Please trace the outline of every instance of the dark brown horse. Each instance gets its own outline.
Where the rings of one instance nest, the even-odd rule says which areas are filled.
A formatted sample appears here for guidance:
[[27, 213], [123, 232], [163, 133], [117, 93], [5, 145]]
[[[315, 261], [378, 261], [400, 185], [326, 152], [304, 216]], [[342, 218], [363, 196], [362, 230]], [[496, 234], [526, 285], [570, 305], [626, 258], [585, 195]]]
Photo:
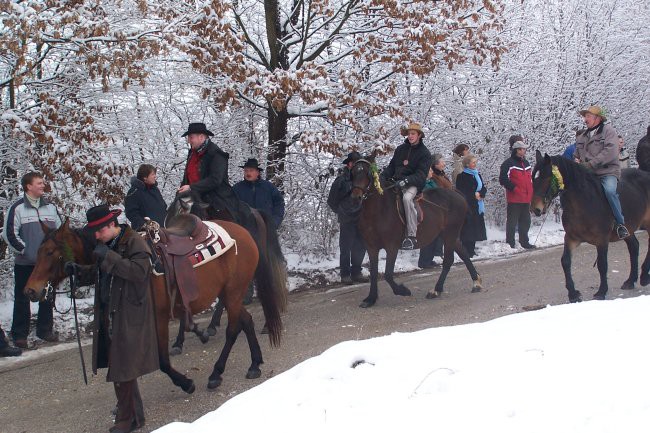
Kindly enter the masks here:
[[[228, 316], [225, 344], [208, 380], [208, 389], [215, 389], [221, 382], [227, 359], [239, 333], [243, 330], [247, 338], [251, 354], [251, 364], [246, 375], [249, 379], [258, 378], [261, 373], [259, 365], [263, 363], [262, 354], [255, 332], [251, 314], [242, 306], [242, 301], [251, 280], [256, 277], [258, 292], [268, 326], [270, 343], [275, 347], [280, 344], [282, 326], [280, 314], [286, 303], [286, 293], [281, 275], [274, 271], [264, 259], [258, 267], [259, 254], [254, 240], [243, 227], [228, 221], [217, 221], [238, 243], [221, 256], [195, 269], [200, 296], [190, 303], [191, 313], [195, 314], [208, 309], [217, 296], [223, 300]], [[59, 229], [48, 232], [38, 252], [37, 261], [33, 272], [25, 287], [25, 292], [33, 302], [44, 299], [53, 287], [57, 287], [65, 277], [63, 267], [65, 261], [74, 261], [81, 264], [91, 264], [95, 240], [88, 237], [82, 229], [71, 229], [67, 221]], [[168, 345], [171, 308], [171, 299], [175, 299], [174, 315], [181, 318], [184, 314], [180, 296], [169, 296], [164, 277], [151, 276], [152, 298], [155, 304], [160, 369], [168, 375], [173, 383], [189, 393], [195, 390], [193, 380], [173, 369], [170, 362]], [[177, 229], [184, 230], [183, 219], [179, 219]]]
[[[564, 241], [564, 250], [561, 260], [570, 302], [578, 302], [582, 300], [581, 293], [576, 289], [571, 273], [572, 252], [584, 241], [597, 247], [597, 265], [600, 276], [600, 287], [593, 297], [597, 299], [604, 299], [608, 290], [607, 275], [607, 257], [609, 243], [620, 240], [612, 229], [614, 225], [614, 217], [603, 191], [599, 178], [576, 163], [560, 156], [541, 155], [537, 150], [533, 184], [534, 193], [531, 203], [531, 210], [538, 216], [546, 212], [549, 204], [559, 194], [562, 208], [562, 221], [565, 232]], [[629, 276], [621, 288], [626, 289], [633, 289], [638, 276], [639, 242], [633, 232], [641, 227], [650, 230], [650, 174], [636, 169], [624, 169], [618, 187], [623, 213], [627, 228], [632, 235], [625, 239], [630, 257], [631, 267]], [[650, 247], [642, 266], [640, 283], [644, 286], [650, 283]]]
[[[393, 278], [395, 261], [405, 233], [405, 224], [397, 209], [403, 199], [394, 184], [381, 180], [382, 193], [377, 188], [378, 177], [373, 155], [365, 159], [357, 160], [351, 171], [353, 188], [351, 194], [353, 198], [362, 201], [360, 217], [358, 225], [366, 245], [370, 262], [370, 275], [371, 279], [370, 292], [360, 305], [363, 309], [374, 305], [378, 297], [378, 256], [381, 249], [386, 250], [385, 278], [395, 294], [401, 296], [410, 296], [412, 292], [402, 284], [397, 284]], [[437, 236], [442, 236], [444, 248], [443, 268], [434, 289], [427, 293], [427, 298], [437, 298], [443, 291], [443, 286], [454, 259], [454, 251], [464, 261], [473, 281], [472, 293], [482, 291], [481, 279], [459, 239], [459, 235], [465, 219], [467, 204], [464, 198], [454, 190], [439, 189], [425, 191], [421, 206], [424, 217], [417, 230], [417, 245], [429, 245]]]

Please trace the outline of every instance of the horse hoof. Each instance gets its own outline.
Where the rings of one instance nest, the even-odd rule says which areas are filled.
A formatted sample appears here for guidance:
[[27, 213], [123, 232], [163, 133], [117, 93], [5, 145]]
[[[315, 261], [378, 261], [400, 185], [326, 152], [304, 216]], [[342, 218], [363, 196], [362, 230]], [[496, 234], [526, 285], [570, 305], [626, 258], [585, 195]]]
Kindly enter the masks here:
[[189, 380], [188, 384], [184, 386], [181, 387], [183, 391], [187, 393], [187, 394], [191, 394], [196, 390], [195, 385], [193, 380]]
[[402, 285], [400, 285], [394, 290], [394, 294], [398, 296], [411, 296], [411, 292], [409, 289]]
[[209, 336], [205, 334], [207, 333], [203, 333], [199, 336], [200, 342], [204, 344], [208, 342], [209, 340]]
[[597, 293], [593, 295], [593, 299], [596, 300], [605, 300], [606, 297], [605, 294], [601, 294]]
[[216, 379], [212, 379], [208, 381], [208, 386], [207, 384], [208, 391], [213, 391], [222, 383], [222, 379], [223, 378], [219, 377]]
[[577, 292], [573, 295], [570, 295], [569, 298], [570, 303], [575, 303], [582, 302], [582, 297], [580, 292], [579, 291], [575, 291]]
[[182, 352], [182, 348], [177, 346], [173, 346], [170, 350], [170, 352], [169, 352], [171, 356], [176, 356], [181, 354]]
[[211, 336], [215, 336], [217, 332], [215, 328], [209, 327], [204, 331], [204, 335]]
[[373, 301], [365, 299], [359, 306], [361, 308], [368, 308], [373, 306], [373, 305], [377, 302], [373, 300]]
[[433, 291], [429, 292], [428, 292], [425, 297], [427, 299], [433, 299], [437, 298], [441, 296], [441, 292]]
[[249, 368], [249, 369], [246, 375], [246, 379], [256, 379], [260, 377], [261, 375], [261, 370], [258, 368]]
[[645, 274], [640, 277], [640, 282], [641, 286], [645, 287], [646, 286], [649, 284], [650, 284], [650, 274]]
[[627, 281], [621, 286], [621, 290], [631, 290], [635, 289], [635, 284], [636, 283]]

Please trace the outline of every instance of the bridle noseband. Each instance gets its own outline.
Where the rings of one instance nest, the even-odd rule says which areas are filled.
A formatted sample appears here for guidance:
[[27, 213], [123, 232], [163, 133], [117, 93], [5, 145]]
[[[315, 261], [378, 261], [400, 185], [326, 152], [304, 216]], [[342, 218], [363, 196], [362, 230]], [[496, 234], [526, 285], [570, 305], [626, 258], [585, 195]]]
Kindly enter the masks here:
[[367, 170], [366, 175], [369, 181], [366, 187], [361, 187], [353, 184], [351, 190], [352, 192], [356, 189], [360, 190], [362, 193], [361, 199], [364, 200], [370, 195], [370, 190], [373, 180], [370, 168], [371, 162], [365, 159], [360, 159], [354, 162], [352, 170], [358, 165], [356, 164], [363, 163], [368, 164], [369, 169]]

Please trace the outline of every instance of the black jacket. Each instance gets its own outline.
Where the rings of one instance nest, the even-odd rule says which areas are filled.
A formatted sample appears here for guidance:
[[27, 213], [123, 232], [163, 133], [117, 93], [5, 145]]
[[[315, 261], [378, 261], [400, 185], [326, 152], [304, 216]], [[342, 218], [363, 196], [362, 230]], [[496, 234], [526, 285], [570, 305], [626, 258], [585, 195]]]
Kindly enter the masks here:
[[157, 183], [151, 187], [147, 187], [144, 182], [135, 177], [131, 177], [131, 186], [125, 198], [125, 213], [130, 222], [133, 229], [137, 230], [141, 228], [145, 222], [144, 218], [148, 217], [157, 222], [163, 227], [166, 214], [167, 206], [157, 185]]
[[636, 158], [640, 169], [646, 171], [650, 171], [650, 127], [648, 127], [647, 135], [645, 136], [639, 141], [636, 152]]
[[356, 202], [351, 198], [352, 185], [351, 174], [349, 168], [345, 167], [337, 178], [333, 181], [327, 201], [330, 207], [337, 215], [340, 223], [357, 222], [359, 218], [361, 207], [361, 202]]
[[394, 155], [389, 164], [382, 172], [382, 178], [398, 180], [406, 179], [409, 186], [416, 186], [420, 192], [424, 187], [432, 161], [431, 153], [421, 140], [415, 146], [411, 146], [407, 138], [403, 143], [395, 149]]
[[[191, 190], [200, 194], [202, 201], [209, 204], [216, 210], [220, 210], [227, 209], [236, 222], [242, 223], [246, 219], [247, 215], [242, 215], [238, 199], [235, 194], [228, 178], [228, 164], [229, 154], [225, 152], [216, 145], [212, 141], [208, 140], [205, 152], [200, 163], [200, 180], [191, 185]], [[189, 150], [182, 185], [190, 184], [187, 178], [187, 167], [191, 154], [191, 149]]]
[[[460, 238], [464, 241], [482, 241], [487, 239], [485, 223], [483, 214], [479, 214], [478, 205], [478, 201], [475, 196], [477, 186], [477, 182], [473, 175], [463, 172], [456, 177], [456, 185], [457, 191], [461, 193], [467, 202], [468, 206], [465, 222], [462, 228]], [[483, 186], [479, 193], [483, 199], [487, 192], [485, 183], [479, 173]]]

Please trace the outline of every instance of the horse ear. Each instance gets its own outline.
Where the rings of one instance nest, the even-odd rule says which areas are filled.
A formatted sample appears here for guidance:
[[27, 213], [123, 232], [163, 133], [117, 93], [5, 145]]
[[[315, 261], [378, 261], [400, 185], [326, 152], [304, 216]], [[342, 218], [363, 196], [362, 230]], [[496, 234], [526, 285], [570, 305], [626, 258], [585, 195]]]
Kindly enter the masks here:
[[39, 222], [43, 231], [46, 235], [52, 231], [44, 222], [39, 219]]
[[64, 223], [62, 224], [62, 228], [64, 228], [66, 230], [70, 230], [70, 222], [69, 217], [66, 217]]
[[551, 162], [551, 158], [546, 152], [544, 155], [544, 161], [546, 164], [550, 164]]
[[536, 164], [540, 164], [542, 161], [542, 157], [541, 153], [539, 149], [537, 149], [536, 152]]

